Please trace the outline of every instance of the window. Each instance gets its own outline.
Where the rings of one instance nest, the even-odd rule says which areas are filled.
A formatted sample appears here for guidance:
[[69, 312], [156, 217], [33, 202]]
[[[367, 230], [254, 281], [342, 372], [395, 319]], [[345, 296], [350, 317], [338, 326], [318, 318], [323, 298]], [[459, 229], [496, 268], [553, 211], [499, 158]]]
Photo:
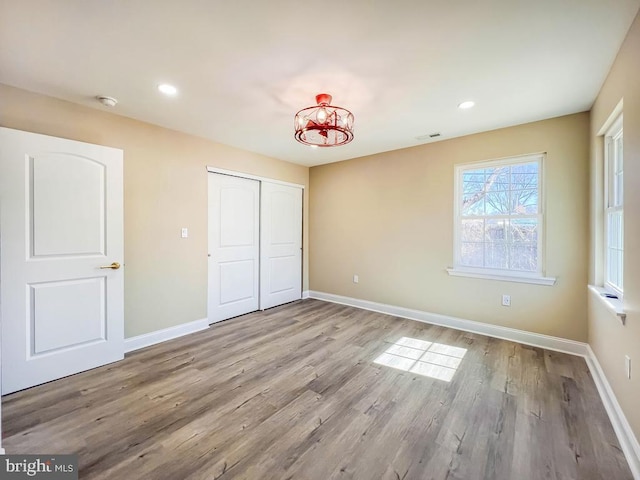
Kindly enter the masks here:
[[605, 230], [604, 242], [605, 248], [604, 256], [605, 266], [605, 287], [612, 289], [620, 295], [623, 291], [623, 268], [624, 246], [623, 238], [624, 226], [623, 203], [623, 139], [622, 116], [620, 116], [605, 135], [605, 216], [604, 220]]
[[543, 155], [539, 154], [473, 164], [456, 166], [455, 266], [448, 272], [456, 276], [474, 272], [478, 276], [519, 281], [539, 280], [530, 283], [554, 284], [555, 279], [543, 278], [542, 228], [543, 224], [542, 193], [541, 181], [542, 177]]

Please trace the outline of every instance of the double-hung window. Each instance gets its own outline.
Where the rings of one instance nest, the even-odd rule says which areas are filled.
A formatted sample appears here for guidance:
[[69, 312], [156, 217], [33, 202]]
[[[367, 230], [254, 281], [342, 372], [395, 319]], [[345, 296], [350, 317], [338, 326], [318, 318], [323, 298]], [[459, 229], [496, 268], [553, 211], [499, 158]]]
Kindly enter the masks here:
[[604, 222], [605, 228], [604, 277], [606, 289], [612, 289], [619, 294], [623, 294], [623, 265], [624, 249], [623, 234], [624, 230], [623, 197], [623, 139], [622, 116], [620, 116], [606, 133], [605, 138], [605, 214]]
[[542, 180], [543, 154], [538, 154], [456, 166], [456, 186], [455, 249], [454, 268], [448, 272], [455, 275], [465, 275], [548, 284], [552, 284], [555, 279], [546, 279], [543, 275], [542, 229], [543, 225]]

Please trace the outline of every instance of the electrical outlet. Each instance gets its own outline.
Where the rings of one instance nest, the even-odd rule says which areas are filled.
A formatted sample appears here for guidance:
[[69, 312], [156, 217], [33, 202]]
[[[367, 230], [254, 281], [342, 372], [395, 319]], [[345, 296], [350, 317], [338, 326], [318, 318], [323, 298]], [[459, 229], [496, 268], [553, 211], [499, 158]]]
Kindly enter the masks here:
[[182, 228], [181, 231], [181, 238], [188, 238], [188, 228]]
[[502, 298], [502, 306], [507, 306], [507, 307], [511, 306], [511, 299], [510, 295], [504, 295], [503, 293]]
[[353, 283], [355, 283], [355, 284], [359, 283], [359, 276], [357, 275], [353, 275]]
[[625, 362], [626, 374], [628, 379], [631, 379], [631, 360], [629, 356], [627, 355], [625, 355]]

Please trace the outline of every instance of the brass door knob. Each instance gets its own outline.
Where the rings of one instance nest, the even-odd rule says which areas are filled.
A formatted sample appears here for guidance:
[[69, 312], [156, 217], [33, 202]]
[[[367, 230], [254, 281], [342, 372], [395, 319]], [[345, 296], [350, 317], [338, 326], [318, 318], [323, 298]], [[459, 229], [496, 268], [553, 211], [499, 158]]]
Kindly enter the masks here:
[[101, 266], [98, 268], [103, 269], [112, 269], [116, 270], [120, 268], [121, 264], [117, 262], [113, 262], [111, 265], [105, 266]]

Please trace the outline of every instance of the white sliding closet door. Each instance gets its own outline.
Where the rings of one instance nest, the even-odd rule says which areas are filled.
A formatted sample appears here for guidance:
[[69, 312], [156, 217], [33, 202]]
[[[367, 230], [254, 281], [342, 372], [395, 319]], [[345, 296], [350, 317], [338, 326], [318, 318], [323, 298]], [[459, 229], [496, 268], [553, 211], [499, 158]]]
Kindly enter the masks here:
[[266, 182], [262, 182], [261, 195], [261, 240], [260, 279], [260, 310], [290, 302], [301, 298], [302, 278], [302, 188]]
[[208, 315], [210, 323], [220, 321], [254, 311], [259, 310], [259, 251], [260, 181], [213, 173], [209, 177], [209, 230], [208, 234], [209, 250], [209, 272]]

